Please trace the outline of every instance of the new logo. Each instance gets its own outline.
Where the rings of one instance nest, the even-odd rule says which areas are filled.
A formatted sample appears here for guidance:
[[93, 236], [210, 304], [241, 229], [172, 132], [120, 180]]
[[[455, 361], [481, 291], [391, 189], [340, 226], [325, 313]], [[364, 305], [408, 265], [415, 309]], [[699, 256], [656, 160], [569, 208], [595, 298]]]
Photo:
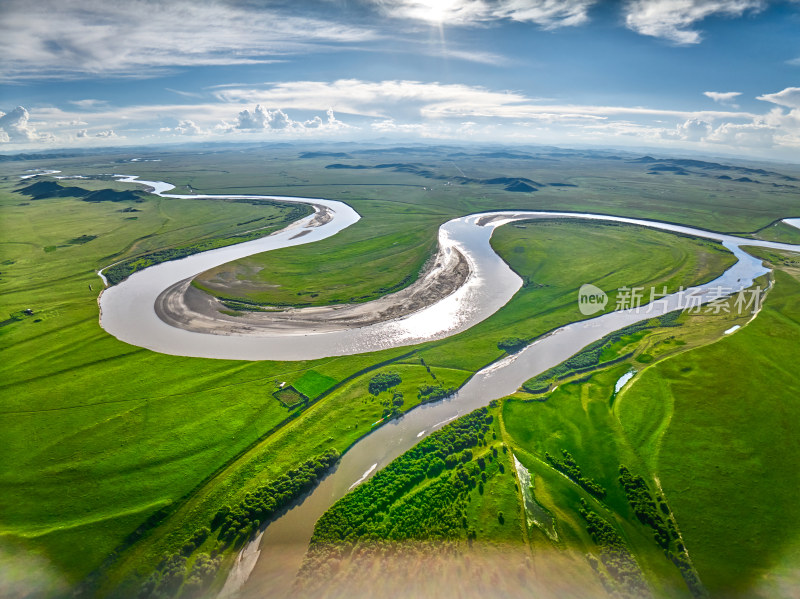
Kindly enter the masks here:
[[588, 316], [604, 310], [608, 302], [608, 296], [603, 290], [592, 284], [583, 284], [579, 290], [578, 297], [579, 309], [582, 314]]

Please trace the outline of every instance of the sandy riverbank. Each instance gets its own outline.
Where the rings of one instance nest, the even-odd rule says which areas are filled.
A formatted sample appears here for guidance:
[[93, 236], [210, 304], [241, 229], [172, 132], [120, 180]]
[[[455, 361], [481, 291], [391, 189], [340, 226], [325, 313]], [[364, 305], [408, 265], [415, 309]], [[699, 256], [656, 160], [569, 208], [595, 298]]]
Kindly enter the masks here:
[[403, 317], [432, 305], [456, 291], [465, 283], [471, 272], [468, 260], [454, 246], [442, 247], [416, 282], [402, 290], [369, 302], [318, 307], [279, 309], [263, 312], [243, 312], [235, 316], [223, 312], [231, 312], [219, 299], [191, 285], [191, 279], [186, 279], [171, 286], [159, 295], [154, 305], [158, 318], [171, 325], [185, 330], [222, 335], [252, 335], [281, 333], [291, 335], [344, 330], [383, 322]]

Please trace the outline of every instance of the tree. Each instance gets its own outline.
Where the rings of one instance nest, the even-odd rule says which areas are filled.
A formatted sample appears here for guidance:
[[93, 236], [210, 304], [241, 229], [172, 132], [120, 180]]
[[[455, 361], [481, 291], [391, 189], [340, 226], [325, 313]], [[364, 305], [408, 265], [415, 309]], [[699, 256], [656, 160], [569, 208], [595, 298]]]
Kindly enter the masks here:
[[431, 460], [427, 470], [427, 478], [434, 478], [440, 474], [444, 470], [446, 466], [445, 462], [437, 456]]

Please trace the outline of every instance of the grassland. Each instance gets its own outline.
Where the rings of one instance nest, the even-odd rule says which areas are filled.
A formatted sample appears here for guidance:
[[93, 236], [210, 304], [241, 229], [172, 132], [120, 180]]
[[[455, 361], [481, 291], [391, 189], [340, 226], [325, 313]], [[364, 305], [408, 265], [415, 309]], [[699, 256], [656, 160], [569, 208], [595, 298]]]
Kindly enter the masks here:
[[[12, 192], [17, 180], [0, 176], [4, 237], [0, 250], [1, 313], [15, 316], [0, 329], [3, 350], [0, 419], [5, 440], [0, 451], [0, 542], [9, 550], [38, 556], [42, 581], [54, 588], [72, 587], [106, 562], [96, 581], [100, 593], [135, 590], [127, 581], [147, 576], [164, 554], [178, 548], [223, 505], [332, 447], [342, 452], [383, 416], [386, 406], [366, 392], [369, 378], [387, 363], [402, 375], [403, 410], [418, 404], [417, 389], [423, 385], [459, 386], [472, 372], [502, 355], [496, 343], [510, 336], [532, 338], [577, 317], [569, 305], [576, 286], [591, 281], [607, 288], [650, 283], [690, 284], [721, 270], [729, 258], [703, 243], [634, 229], [579, 228], [575, 223], [512, 230], [507, 241], [500, 230], [494, 244], [523, 276], [547, 287], [529, 286], [492, 319], [450, 340], [366, 355], [307, 362], [235, 362], [163, 356], [120, 343], [100, 330], [97, 319], [98, 268], [125, 257], [248, 230], [247, 221], [264, 216], [265, 207], [196, 200], [170, 200], [148, 197], [136, 213], [122, 213], [120, 204], [91, 204], [67, 198], [30, 201]], [[498, 191], [474, 184], [448, 186], [402, 173], [383, 173], [366, 181], [357, 173], [324, 172], [319, 161], [281, 160], [263, 170], [264, 154], [163, 155], [163, 162], [120, 165], [114, 161], [71, 159], [47, 166], [84, 174], [135, 169], [145, 178], [161, 178], [206, 192], [306, 194], [344, 199], [366, 214], [366, 203], [375, 202], [375, 211], [405, 211], [424, 226], [402, 242], [413, 246], [454, 215], [497, 207], [606, 208], [625, 206], [609, 192], [577, 196], [571, 187], [526, 194]], [[694, 204], [660, 214], [662, 218], [754, 230], [782, 214], [788, 200], [779, 194], [758, 196], [750, 211], [737, 207], [705, 214]], [[310, 405], [289, 410], [272, 396], [276, 380], [308, 386]], [[537, 263], [514, 263], [514, 248], [521, 245], [554, 265], [550, 271]], [[123, 544], [127, 536], [157, 512], [164, 517], [131, 547]], [[572, 271], [572, 253], [604, 258], [597, 268]], [[659, 215], [658, 204], [645, 187], [643, 204], [631, 207], [631, 214]], [[395, 270], [394, 285], [415, 272], [419, 263], [412, 260]], [[476, 160], [475, 171], [496, 172], [507, 166]], [[631, 243], [608, 252], [609, 243], [631, 235]], [[634, 257], [655, 254], [643, 270]], [[580, 169], [572, 164], [563, 173], [572, 180]], [[369, 234], [354, 228], [352, 235], [369, 243]], [[97, 236], [86, 243], [67, 243], [83, 236]], [[121, 554], [113, 563], [104, 561], [117, 548]], [[540, 233], [556, 245], [547, 252]], [[597, 164], [595, 159], [576, 158], [581, 165]], [[374, 248], [394, 241], [387, 233]], [[423, 355], [436, 380], [418, 359]], [[351, 272], [344, 268], [339, 275], [345, 281]], [[313, 369], [321, 378], [305, 375]]]
[[[621, 394], [615, 409], [625, 433], [634, 440], [638, 452], [657, 475], [681, 525], [686, 545], [708, 590], [719, 596], [786, 596], [798, 583], [797, 563], [800, 556], [800, 522], [793, 507], [800, 482], [796, 468], [800, 379], [796, 367], [800, 286], [797, 256], [776, 258], [775, 285], [757, 318], [741, 330], [709, 346], [681, 354], [645, 371], [634, 385]], [[765, 253], [775, 260], [775, 252]]]
[[[413, 208], [399, 208], [390, 202], [371, 201], [356, 205], [363, 219], [333, 238], [298, 248], [289, 248], [247, 258], [223, 265], [204, 273], [194, 281], [194, 285], [218, 297], [226, 299], [242, 299], [263, 304], [283, 306], [313, 306], [367, 301], [401, 289], [415, 281], [425, 262], [435, 253], [438, 227], [443, 215]], [[232, 290], [228, 283], [231, 279], [238, 282]], [[312, 263], [314, 273], [310, 277], [308, 270]], [[399, 279], [397, 273], [407, 273]]]

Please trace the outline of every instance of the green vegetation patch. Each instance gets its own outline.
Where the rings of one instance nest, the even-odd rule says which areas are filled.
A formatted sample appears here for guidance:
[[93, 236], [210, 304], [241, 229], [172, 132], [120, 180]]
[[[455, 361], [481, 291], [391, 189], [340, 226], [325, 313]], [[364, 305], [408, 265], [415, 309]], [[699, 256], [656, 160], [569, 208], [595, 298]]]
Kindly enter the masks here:
[[578, 512], [586, 520], [586, 529], [600, 549], [599, 561], [602, 562], [605, 572], [601, 571], [596, 562], [591, 560], [609, 594], [616, 595], [619, 590], [624, 597], [641, 597], [649, 595], [649, 590], [634, 557], [630, 552], [624, 540], [612, 525], [591, 509], [584, 499]]
[[[325, 587], [330, 581], [327, 575], [343, 567], [349, 554], [358, 546], [367, 546], [370, 552], [381, 551], [376, 542], [388, 542], [382, 550], [391, 552], [392, 545], [423, 541], [455, 542], [473, 540], [477, 537], [475, 523], [468, 515], [469, 495], [483, 495], [489, 479], [498, 476], [510, 477], [506, 455], [501, 459], [497, 447], [490, 447], [488, 437], [492, 429], [493, 417], [486, 408], [481, 408], [453, 422], [425, 439], [336, 503], [320, 518], [315, 526], [310, 547], [299, 576], [300, 584], [306, 592]], [[506, 514], [500, 510], [494, 512], [495, 526], [514, 526], [506, 523]], [[517, 518], [518, 507], [513, 503], [507, 517]]]
[[580, 468], [570, 453], [566, 449], [562, 450], [563, 459], [556, 458], [547, 452], [544, 455], [545, 459], [556, 469], [582, 487], [598, 499], [604, 499], [606, 495], [606, 490], [599, 484], [590, 478], [583, 475]]
[[369, 391], [372, 395], [377, 395], [382, 392], [401, 384], [402, 380], [399, 374], [395, 372], [389, 372], [387, 373], [381, 373], [377, 374], [370, 379], [368, 387]]
[[[330, 450], [315, 458], [308, 460], [274, 480], [258, 487], [235, 506], [224, 505], [218, 510], [208, 526], [197, 529], [181, 546], [180, 552], [164, 555], [152, 574], [144, 581], [136, 596], [140, 599], [171, 597], [181, 596], [188, 597], [196, 596], [207, 588], [214, 578], [221, 561], [217, 556], [230, 546], [240, 547], [262, 524], [271, 520], [276, 513], [312, 489], [339, 459], [340, 455], [336, 450]], [[211, 554], [201, 553], [195, 557], [191, 566], [187, 569], [191, 556], [197, 549], [210, 545]]]
[[78, 245], [87, 243], [95, 239], [97, 239], [97, 235], [81, 235], [81, 236], [68, 240], [67, 243], [73, 245]]
[[339, 382], [336, 379], [322, 374], [313, 369], [307, 371], [298, 379], [293, 382], [291, 386], [301, 394], [310, 399], [315, 399]]
[[[522, 389], [529, 393], [535, 394], [547, 392], [553, 383], [571, 376], [592, 370], [602, 365], [609, 365], [629, 356], [630, 354], [620, 355], [619, 347], [628, 347], [633, 343], [641, 340], [646, 331], [661, 327], [675, 327], [680, 326], [681, 311], [677, 310], [664, 315], [629, 325], [612, 333], [588, 345], [579, 352], [560, 364], [528, 380], [522, 385]], [[640, 356], [636, 359], [643, 363], [653, 361], [652, 356]]]
[[497, 343], [497, 348], [508, 353], [514, 353], [526, 346], [529, 341], [518, 337], [509, 337]]
[[293, 408], [302, 403], [306, 402], [309, 398], [290, 385], [287, 385], [272, 394], [286, 407], [289, 408]]

